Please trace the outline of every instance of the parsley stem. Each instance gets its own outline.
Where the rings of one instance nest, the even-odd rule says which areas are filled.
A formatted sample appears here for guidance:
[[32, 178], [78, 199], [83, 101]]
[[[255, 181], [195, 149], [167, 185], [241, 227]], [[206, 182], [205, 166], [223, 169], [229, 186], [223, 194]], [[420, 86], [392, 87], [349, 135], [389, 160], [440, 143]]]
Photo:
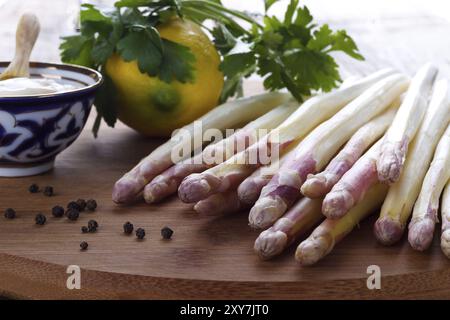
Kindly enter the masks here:
[[244, 13], [240, 12], [230, 9], [226, 8], [222, 5], [221, 4], [209, 1], [199, 0], [186, 0], [181, 2], [183, 6], [191, 4], [192, 5], [200, 5], [202, 10], [206, 8], [206, 7], [210, 7], [210, 9], [214, 8], [216, 13], [218, 9], [219, 12], [224, 12], [252, 24], [256, 25], [259, 29], [264, 29], [264, 27], [259, 23], [255, 20]]

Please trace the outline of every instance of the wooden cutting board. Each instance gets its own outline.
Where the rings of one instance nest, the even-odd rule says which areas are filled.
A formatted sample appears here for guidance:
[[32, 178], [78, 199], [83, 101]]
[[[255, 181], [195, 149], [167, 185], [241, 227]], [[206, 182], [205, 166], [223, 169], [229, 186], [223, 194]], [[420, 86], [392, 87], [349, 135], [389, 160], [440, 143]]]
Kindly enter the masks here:
[[[0, 217], [0, 295], [15, 298], [109, 298], [113, 299], [140, 298], [184, 298], [197, 299], [268, 298], [283, 299], [306, 298], [450, 298], [450, 262], [441, 254], [437, 235], [430, 250], [425, 253], [414, 252], [404, 240], [395, 247], [383, 247], [377, 244], [372, 235], [373, 218], [365, 222], [335, 248], [331, 254], [314, 267], [302, 268], [295, 263], [292, 248], [275, 260], [262, 262], [253, 253], [253, 243], [258, 234], [247, 227], [247, 212], [225, 217], [206, 217], [195, 214], [190, 205], [185, 205], [175, 198], [155, 207], [141, 203], [127, 207], [115, 206], [111, 200], [111, 189], [114, 181], [163, 141], [144, 139], [123, 125], [113, 130], [104, 128], [96, 141], [87, 128], [75, 144], [58, 157], [55, 170], [42, 176], [16, 179], [0, 179], [0, 210], [10, 207], [17, 209], [19, 218], [10, 222]], [[333, 25], [346, 28], [354, 37], [366, 58], [366, 62], [356, 63], [344, 57], [339, 57], [344, 75], [366, 73], [388, 65], [411, 74], [424, 62], [432, 59], [441, 67], [441, 76], [450, 77], [448, 58], [450, 54], [449, 23], [436, 18], [418, 16], [406, 19], [342, 21], [330, 21]], [[76, 223], [51, 217], [50, 210], [56, 204], [63, 205], [78, 198], [95, 198], [100, 205], [96, 213], [84, 213]], [[81, 290], [71, 290], [66, 288], [67, 265], [81, 266]], [[369, 290], [366, 285], [367, 269], [371, 265], [379, 265], [382, 275], [381, 290]], [[147, 237], [141, 243], [131, 236], [122, 235], [122, 226], [126, 220], [146, 229]], [[31, 183], [54, 186], [57, 195], [50, 198], [37, 194], [28, 194], [27, 189]], [[101, 226], [96, 234], [81, 234], [80, 229], [89, 219], [96, 219]], [[160, 229], [166, 225], [175, 231], [172, 241], [161, 241]], [[34, 226], [34, 216], [38, 211], [48, 215], [48, 223], [43, 227]], [[80, 253], [79, 245], [81, 241], [89, 241], [89, 250]], [[259, 91], [255, 86], [247, 89], [248, 94]]]

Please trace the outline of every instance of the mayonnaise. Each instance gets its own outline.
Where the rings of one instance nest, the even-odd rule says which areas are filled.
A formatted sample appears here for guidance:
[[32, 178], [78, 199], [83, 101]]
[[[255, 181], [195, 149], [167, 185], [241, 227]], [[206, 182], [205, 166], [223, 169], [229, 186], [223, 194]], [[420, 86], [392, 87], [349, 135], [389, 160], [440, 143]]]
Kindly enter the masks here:
[[76, 87], [72, 85], [68, 84], [63, 84], [56, 81], [52, 79], [40, 78], [13, 78], [5, 80], [0, 81], [0, 97], [16, 97], [32, 95], [46, 94], [69, 91], [75, 89]]

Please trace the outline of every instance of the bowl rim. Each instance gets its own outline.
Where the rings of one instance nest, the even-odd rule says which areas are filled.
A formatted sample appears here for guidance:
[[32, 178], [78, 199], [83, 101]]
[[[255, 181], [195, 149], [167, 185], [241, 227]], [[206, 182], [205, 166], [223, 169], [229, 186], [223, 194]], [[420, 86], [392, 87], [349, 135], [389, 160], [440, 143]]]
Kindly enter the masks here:
[[[77, 93], [82, 93], [91, 91], [97, 88], [103, 84], [104, 78], [102, 74], [96, 70], [88, 67], [77, 65], [64, 63], [42, 62], [34, 61], [30, 61], [30, 69], [35, 68], [53, 68], [57, 70], [70, 71], [85, 75], [90, 77], [96, 82], [90, 85], [85, 86], [71, 90], [59, 92], [30, 95], [24, 95], [9, 97], [0, 97], [0, 102], [5, 102], [21, 100], [36, 99], [43, 98], [60, 97]], [[6, 67], [9, 65], [10, 61], [0, 61], [0, 67]]]

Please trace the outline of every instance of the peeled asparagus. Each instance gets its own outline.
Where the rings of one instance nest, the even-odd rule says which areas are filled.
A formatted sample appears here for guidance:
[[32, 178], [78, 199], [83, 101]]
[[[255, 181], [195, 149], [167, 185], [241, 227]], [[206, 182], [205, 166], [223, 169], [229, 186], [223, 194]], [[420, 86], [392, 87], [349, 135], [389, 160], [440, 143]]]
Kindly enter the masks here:
[[322, 211], [325, 216], [331, 219], [339, 218], [345, 215], [350, 209], [363, 200], [367, 191], [379, 182], [377, 173], [376, 162], [379, 152], [379, 148], [381, 144], [381, 140], [380, 140], [370, 148], [354, 165], [350, 170], [345, 173], [341, 179], [334, 186], [330, 192], [326, 195], [322, 205]]
[[344, 106], [359, 95], [366, 89], [381, 79], [393, 74], [392, 69], [384, 69], [360, 80], [347, 84], [332, 92], [311, 98], [304, 103], [274, 131], [244, 152], [238, 153], [223, 163], [200, 174], [194, 174], [189, 176], [181, 183], [178, 192], [179, 196], [182, 201], [190, 203], [200, 201], [215, 193], [229, 190], [237, 186], [261, 165], [259, 158], [254, 161], [249, 161], [249, 154], [263, 154], [268, 155], [270, 150], [276, 150], [281, 154], [294, 141], [298, 141], [305, 136], [320, 123], [330, 118]]
[[448, 125], [450, 118], [449, 83], [445, 80], [440, 80], [436, 84], [424, 119], [416, 135], [409, 148], [403, 170], [399, 180], [391, 186], [386, 199], [382, 207], [381, 213], [379, 218], [375, 224], [374, 230], [376, 237], [380, 243], [387, 245], [391, 245], [397, 242], [401, 237], [414, 205], [419, 194], [422, 183], [432, 158], [435, 149], [438, 142]]
[[308, 197], [313, 198], [324, 197], [341, 178], [354, 164], [367, 149], [384, 134], [394, 118], [400, 100], [396, 103], [391, 108], [381, 115], [373, 119], [358, 130], [351, 138], [344, 147], [338, 154], [328, 165], [324, 171], [314, 175], [312, 174], [308, 175], [306, 180], [301, 189], [302, 194]]
[[370, 189], [366, 195], [363, 201], [354, 207], [344, 216], [338, 219], [327, 219], [320, 224], [307, 239], [300, 244], [297, 249], [295, 255], [296, 260], [302, 265], [306, 266], [313, 265], [332, 251], [336, 244], [342, 240], [345, 236], [351, 232], [356, 225], [380, 207], [386, 195], [388, 187], [382, 184], [377, 184]]
[[432, 64], [427, 64], [420, 69], [412, 80], [403, 102], [392, 124], [386, 134], [380, 150], [380, 156], [377, 162], [377, 168], [380, 181], [392, 183], [398, 180], [403, 166], [409, 145], [417, 131], [423, 119], [428, 105], [430, 93], [438, 71]]
[[144, 189], [144, 198], [147, 203], [152, 203], [160, 201], [176, 192], [180, 184], [184, 178], [193, 173], [201, 172], [226, 160], [236, 153], [239, 150], [244, 150], [250, 145], [256, 142], [258, 138], [257, 136], [258, 130], [270, 130], [276, 127], [298, 108], [298, 104], [292, 101], [281, 105], [249, 123], [244, 127], [225, 139], [206, 147], [203, 152], [191, 158], [185, 160], [174, 165], [153, 179]]
[[438, 220], [437, 216], [439, 207], [439, 200], [441, 193], [450, 177], [450, 125], [447, 129], [437, 145], [433, 160], [423, 182], [419, 196], [414, 206], [413, 215], [409, 227], [408, 240], [412, 247], [417, 250], [422, 251], [426, 250], [430, 245], [433, 239], [435, 225]]
[[449, 180], [445, 189], [443, 193], [442, 200], [441, 212], [442, 216], [442, 224], [441, 245], [441, 249], [446, 256], [450, 259], [450, 180]]
[[209, 215], [218, 215], [231, 214], [243, 210], [248, 207], [240, 201], [235, 190], [227, 192], [215, 194], [199, 202], [194, 206], [194, 210], [200, 214]]
[[323, 218], [321, 211], [322, 199], [312, 199], [304, 198], [299, 201], [281, 218], [270, 228], [262, 232], [256, 240], [254, 246], [255, 252], [263, 259], [269, 259], [281, 253], [290, 245], [301, 236], [320, 222]]
[[394, 74], [378, 82], [360, 96], [345, 107], [329, 120], [321, 124], [315, 129], [300, 143], [294, 156], [284, 163], [278, 172], [262, 190], [260, 197], [251, 210], [249, 216], [250, 227], [258, 228], [266, 228], [278, 219], [300, 196], [300, 189], [308, 174], [316, 172], [322, 169], [345, 142], [364, 124], [387, 109], [407, 88], [409, 81], [404, 75]]
[[[174, 164], [172, 160], [172, 151], [181, 149], [186, 144], [191, 144], [195, 141], [202, 141], [203, 131], [212, 128], [223, 130], [229, 128], [236, 128], [266, 113], [275, 107], [288, 101], [292, 97], [288, 94], [273, 92], [258, 95], [247, 98], [240, 99], [225, 103], [215, 108], [196, 121], [184, 127], [167, 142], [156, 149], [129, 172], [124, 175], [121, 179], [117, 181], [113, 189], [112, 200], [117, 203], [128, 203], [137, 199], [141, 194], [146, 184], [159, 174]], [[200, 123], [202, 130], [198, 130], [194, 124]], [[188, 132], [191, 137], [186, 138]]]

